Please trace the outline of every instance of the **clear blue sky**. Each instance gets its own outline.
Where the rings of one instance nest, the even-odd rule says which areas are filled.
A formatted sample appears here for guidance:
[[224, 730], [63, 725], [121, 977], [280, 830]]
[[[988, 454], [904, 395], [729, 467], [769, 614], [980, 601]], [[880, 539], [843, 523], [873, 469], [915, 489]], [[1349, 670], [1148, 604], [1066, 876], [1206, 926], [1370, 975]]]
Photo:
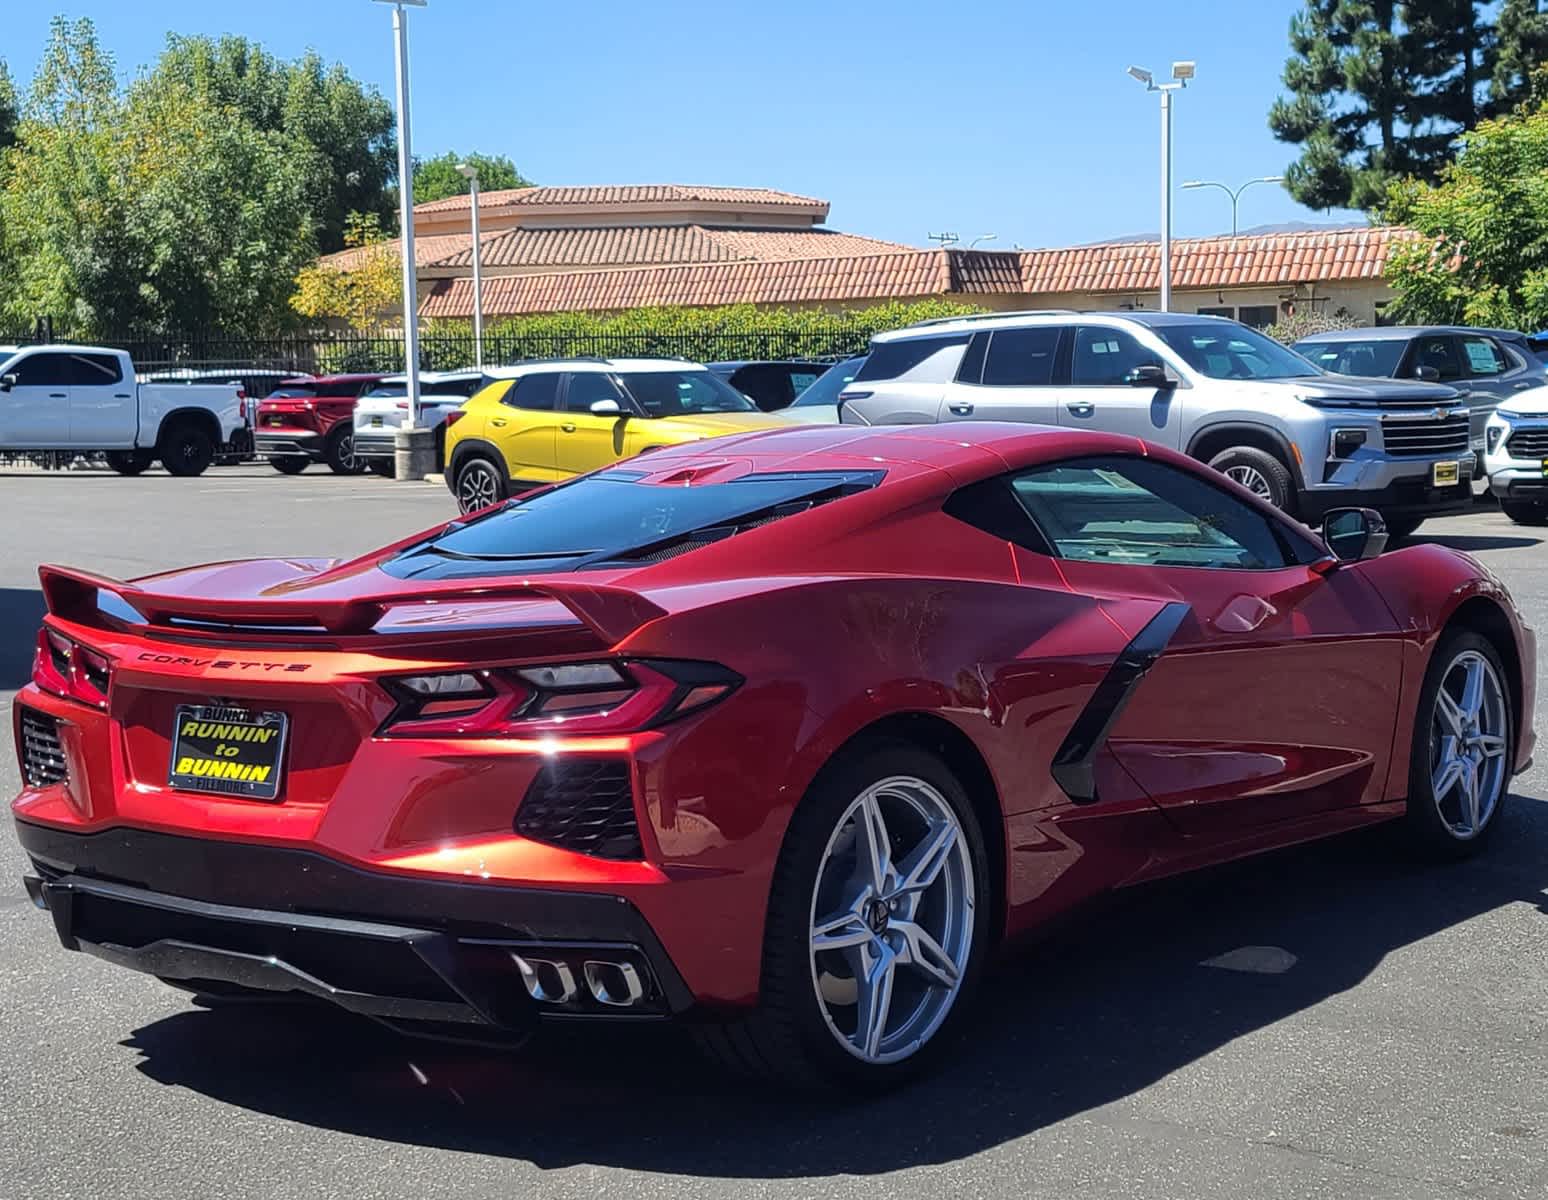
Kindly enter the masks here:
[[[1231, 181], [1280, 173], [1293, 154], [1267, 131], [1266, 112], [1277, 93], [1295, 0], [1084, 0], [782, 0], [774, 5], [702, 0], [434, 0], [410, 14], [414, 147], [422, 156], [450, 149], [508, 154], [528, 178], [547, 184], [667, 182], [767, 186], [828, 198], [835, 228], [921, 245], [932, 231], [999, 235], [994, 247], [1067, 245], [1158, 229], [1158, 102], [1123, 72], [1134, 62], [1166, 76], [1173, 58], [1197, 59], [1199, 76], [1174, 106], [1175, 178]], [[288, 58], [310, 47], [393, 95], [391, 8], [368, 0], [79, 0], [63, 10], [37, 3], [12, 5], [1, 50], [19, 84], [31, 78], [54, 11], [93, 18], [125, 76], [156, 56], [166, 31], [243, 34]], [[1173, 232], [1183, 237], [1229, 230], [1229, 200], [1217, 190], [1176, 193]], [[1303, 210], [1280, 187], [1264, 184], [1243, 195], [1241, 225], [1355, 217]]]

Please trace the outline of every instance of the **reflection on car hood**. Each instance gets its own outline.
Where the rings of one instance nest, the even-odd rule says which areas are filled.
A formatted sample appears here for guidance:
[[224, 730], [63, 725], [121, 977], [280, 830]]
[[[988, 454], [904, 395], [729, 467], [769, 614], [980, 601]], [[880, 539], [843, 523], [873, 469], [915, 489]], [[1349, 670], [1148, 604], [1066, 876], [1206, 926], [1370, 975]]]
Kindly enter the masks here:
[[1537, 417], [1548, 416], [1548, 386], [1540, 386], [1527, 389], [1501, 400], [1498, 407], [1502, 410], [1520, 415]]
[[1403, 401], [1441, 405], [1456, 401], [1461, 394], [1450, 386], [1416, 380], [1398, 380], [1383, 378], [1329, 374], [1328, 375], [1257, 381], [1293, 389], [1299, 394], [1326, 400], [1347, 400], [1366, 403], [1387, 404]]

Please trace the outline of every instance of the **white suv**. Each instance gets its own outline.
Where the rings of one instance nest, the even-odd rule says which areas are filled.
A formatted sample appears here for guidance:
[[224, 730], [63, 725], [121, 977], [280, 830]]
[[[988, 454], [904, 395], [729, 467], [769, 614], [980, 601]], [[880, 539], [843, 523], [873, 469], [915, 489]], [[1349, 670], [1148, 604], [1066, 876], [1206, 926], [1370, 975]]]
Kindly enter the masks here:
[[[358, 400], [354, 413], [354, 455], [376, 473], [390, 476], [393, 472], [396, 433], [408, 420], [408, 408], [406, 375], [387, 376]], [[436, 430], [437, 471], [444, 466], [444, 439], [447, 415], [495, 377], [481, 370], [420, 372], [420, 403], [419, 426]]]
[[1548, 524], [1548, 385], [1523, 391], [1500, 402], [1485, 426], [1484, 466], [1489, 478], [1489, 487], [1505, 514], [1518, 524], [1537, 525]]

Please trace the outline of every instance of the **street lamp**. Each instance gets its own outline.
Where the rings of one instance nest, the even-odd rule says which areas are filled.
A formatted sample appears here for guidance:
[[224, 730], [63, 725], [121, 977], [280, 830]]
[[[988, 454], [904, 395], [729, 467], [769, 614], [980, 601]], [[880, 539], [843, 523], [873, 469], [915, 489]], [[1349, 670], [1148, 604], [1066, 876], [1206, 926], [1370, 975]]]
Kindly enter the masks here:
[[969, 245], [968, 248], [970, 250], [976, 247], [980, 242], [996, 240], [997, 235], [992, 233], [977, 236]]
[[483, 326], [482, 297], [481, 248], [479, 225], [479, 179], [477, 166], [467, 163], [457, 164], [456, 170], [470, 181], [471, 234], [473, 253], [473, 318], [475, 345], [475, 366], [481, 369], [483, 365], [482, 350]]
[[1284, 182], [1285, 177], [1281, 176], [1251, 178], [1234, 190], [1224, 183], [1213, 181], [1187, 181], [1180, 186], [1185, 190], [1190, 190], [1208, 187], [1213, 187], [1224, 191], [1231, 197], [1232, 209], [1232, 225], [1231, 232], [1234, 237], [1238, 232], [1238, 203], [1241, 193], [1249, 187], [1257, 184], [1278, 183]]
[[1136, 66], [1127, 67], [1127, 73], [1150, 91], [1160, 92], [1161, 105], [1161, 221], [1160, 244], [1160, 311], [1170, 311], [1171, 285], [1171, 92], [1185, 87], [1195, 75], [1195, 63], [1189, 59], [1172, 63], [1172, 83], [1156, 84], [1152, 71]]
[[393, 26], [395, 42], [395, 58], [399, 187], [400, 195], [400, 244], [402, 263], [406, 389], [408, 405], [408, 428], [417, 427], [419, 418], [419, 344], [417, 320], [417, 274], [414, 248], [412, 159], [410, 127], [409, 73], [406, 6], [425, 7], [428, 0], [375, 0], [393, 4]]

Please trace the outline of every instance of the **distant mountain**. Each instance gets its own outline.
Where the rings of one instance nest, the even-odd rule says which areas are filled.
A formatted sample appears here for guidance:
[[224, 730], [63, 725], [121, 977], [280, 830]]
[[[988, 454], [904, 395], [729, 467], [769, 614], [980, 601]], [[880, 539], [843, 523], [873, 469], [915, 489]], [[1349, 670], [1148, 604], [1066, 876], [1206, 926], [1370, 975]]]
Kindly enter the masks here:
[[[1323, 222], [1300, 220], [1287, 222], [1261, 225], [1240, 230], [1237, 236], [1255, 236], [1312, 231], [1329, 231], [1368, 228], [1364, 223], [1347, 221]], [[1120, 243], [1153, 242], [1159, 240], [1159, 232], [1151, 232], [1100, 239], [1083, 245], [1102, 245]], [[1230, 236], [1228, 232], [1222, 231], [1216, 234], [1203, 236]], [[1174, 234], [1174, 240], [1178, 240], [1178, 235]]]

